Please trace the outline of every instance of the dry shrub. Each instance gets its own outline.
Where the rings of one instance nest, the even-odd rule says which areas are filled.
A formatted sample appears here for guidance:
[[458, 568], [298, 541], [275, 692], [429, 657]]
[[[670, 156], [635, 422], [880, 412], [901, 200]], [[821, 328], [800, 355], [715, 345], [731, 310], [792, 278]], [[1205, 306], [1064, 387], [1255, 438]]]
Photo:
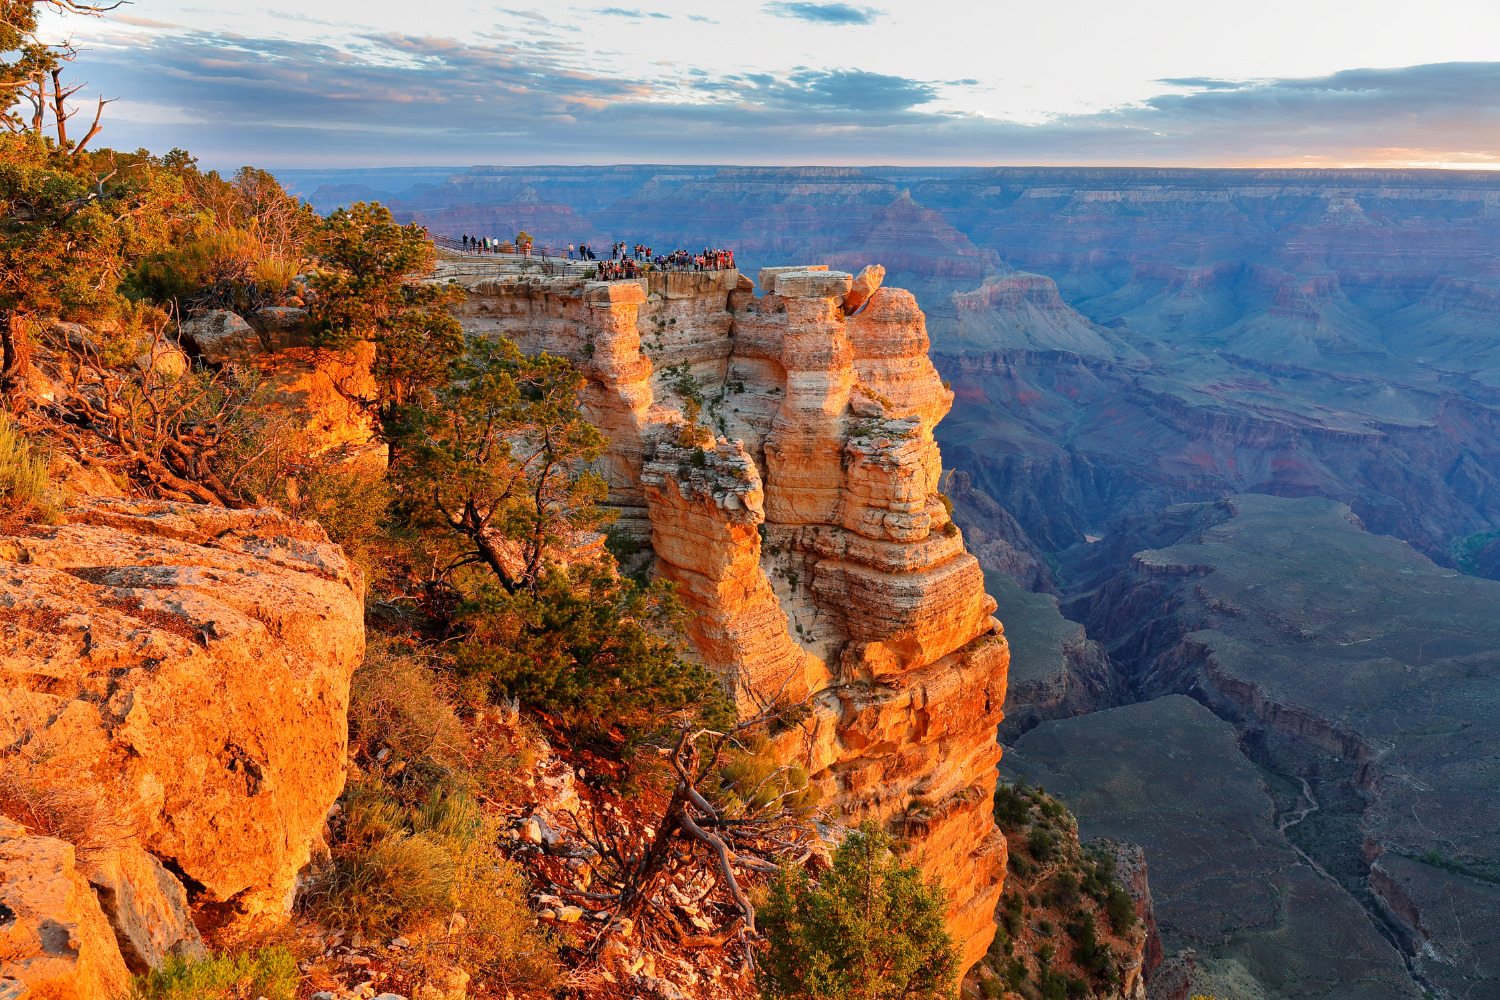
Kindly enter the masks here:
[[299, 260], [277, 256], [254, 231], [229, 228], [184, 241], [138, 265], [127, 281], [128, 294], [165, 303], [176, 302], [180, 310], [223, 309], [243, 312], [275, 303], [290, 292], [293, 278], [299, 271]]
[[391, 539], [386, 521], [394, 495], [382, 462], [340, 447], [315, 455], [299, 437], [251, 415], [239, 429], [239, 441], [217, 461], [222, 468], [221, 477], [232, 484], [241, 501], [270, 505], [297, 519], [317, 521], [347, 556], [362, 567], [368, 581], [373, 581], [379, 549]]
[[[354, 927], [364, 933], [390, 935], [452, 913], [458, 904], [455, 852], [440, 831], [425, 827], [423, 811], [415, 812], [402, 804], [382, 784], [368, 779], [352, 784], [342, 797], [342, 811], [335, 824], [338, 838], [326, 868], [316, 873], [303, 902], [306, 908], [326, 926]], [[467, 811], [472, 801], [458, 792], [433, 798], [448, 811]]]
[[94, 788], [82, 783], [49, 781], [42, 775], [42, 767], [49, 755], [44, 736], [21, 740], [19, 748], [8, 751], [0, 761], [0, 813], [21, 824], [33, 833], [72, 843], [81, 857], [115, 850], [132, 834]]
[[323, 925], [355, 928], [366, 935], [406, 935], [414, 944], [405, 965], [419, 979], [440, 982], [455, 964], [480, 980], [515, 993], [545, 991], [557, 977], [554, 953], [524, 901], [524, 883], [519, 870], [496, 850], [502, 823], [486, 814], [467, 792], [449, 788], [432, 788], [420, 805], [404, 805], [388, 787], [367, 777], [346, 790], [330, 861], [313, 876], [302, 907]]
[[[380, 637], [371, 642], [364, 661], [351, 680], [349, 719], [349, 756], [369, 768], [379, 766], [404, 784], [463, 786], [469, 781], [468, 737], [448, 697], [444, 675], [434, 669], [410, 642]], [[391, 751], [381, 760], [381, 753]]]
[[355, 928], [368, 935], [404, 935], [414, 943], [402, 963], [416, 979], [441, 986], [455, 965], [492, 987], [495, 995], [544, 991], [557, 976], [553, 953], [526, 904], [521, 873], [497, 849], [502, 822], [485, 814], [476, 797], [519, 766], [516, 758], [494, 754], [475, 761], [468, 735], [453, 706], [445, 674], [411, 642], [386, 638], [374, 640], [351, 683], [349, 755], [365, 773], [347, 787], [333, 823], [329, 859], [314, 873], [300, 905], [323, 925]]
[[15, 517], [31, 516], [43, 520], [52, 520], [57, 513], [48, 473], [49, 458], [18, 430], [6, 414], [0, 412], [0, 515]]

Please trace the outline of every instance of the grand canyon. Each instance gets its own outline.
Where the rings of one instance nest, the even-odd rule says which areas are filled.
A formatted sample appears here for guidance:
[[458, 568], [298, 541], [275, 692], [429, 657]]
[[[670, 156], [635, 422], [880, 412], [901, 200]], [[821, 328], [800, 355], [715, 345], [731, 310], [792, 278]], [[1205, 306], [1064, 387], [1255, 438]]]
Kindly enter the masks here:
[[877, 262], [923, 306], [933, 362], [953, 392], [953, 410], [935, 429], [954, 520], [981, 565], [1011, 648], [1002, 773], [1045, 784], [1075, 811], [1083, 834], [1144, 844], [1165, 960], [1157, 982], [1194, 980], [1197, 991], [1248, 997], [1500, 996], [1500, 944], [1488, 930], [1500, 905], [1494, 701], [1500, 502], [1494, 333], [1500, 320], [1500, 179], [1484, 171], [627, 167], [475, 168], [463, 173], [287, 173], [286, 181], [324, 211], [347, 199], [380, 197], [434, 232], [510, 235], [523, 228], [542, 242], [732, 245], [744, 268], [814, 262], [850, 272]]
[[[233, 181], [148, 157], [132, 168], [171, 181], [232, 221], [133, 262], [117, 313], [56, 310], [9, 329], [2, 358], [10, 413], [0, 425], [0, 724], [0, 997], [69, 1000], [186, 995], [451, 1000], [471, 996], [813, 996], [802, 978], [847, 947], [927, 941], [924, 962], [882, 972], [880, 989], [1029, 1000], [1500, 998], [1500, 685], [1500, 399], [1493, 334], [1500, 316], [1500, 176], [1452, 171], [636, 166], [242, 172]], [[798, 930], [794, 900], [830, 891], [868, 849], [897, 908], [827, 944], [838, 906]], [[732, 248], [736, 261], [617, 272], [546, 247]], [[227, 277], [201, 261], [242, 251], [257, 246]]]

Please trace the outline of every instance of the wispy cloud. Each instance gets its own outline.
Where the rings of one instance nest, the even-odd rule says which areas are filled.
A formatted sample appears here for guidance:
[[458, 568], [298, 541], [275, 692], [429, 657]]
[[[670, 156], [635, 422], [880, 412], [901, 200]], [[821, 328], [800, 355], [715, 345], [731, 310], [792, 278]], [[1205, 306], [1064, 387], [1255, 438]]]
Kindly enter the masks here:
[[670, 19], [670, 15], [658, 12], [646, 12], [636, 9], [629, 9], [614, 7], [606, 7], [596, 10], [599, 14], [637, 19], [653, 18]]
[[800, 0], [779, 0], [765, 5], [764, 9], [775, 16], [792, 18], [815, 23], [842, 25], [871, 25], [882, 12], [873, 8], [857, 6], [840, 2], [804, 2]]

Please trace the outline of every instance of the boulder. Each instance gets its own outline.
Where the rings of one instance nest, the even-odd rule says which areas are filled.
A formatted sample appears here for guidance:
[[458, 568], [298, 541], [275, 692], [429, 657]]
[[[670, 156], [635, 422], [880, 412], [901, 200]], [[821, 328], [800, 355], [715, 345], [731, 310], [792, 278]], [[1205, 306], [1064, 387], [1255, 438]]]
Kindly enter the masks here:
[[768, 294], [777, 291], [777, 277], [784, 273], [803, 271], [828, 271], [828, 264], [820, 265], [803, 265], [764, 267], [759, 270], [758, 283], [763, 294]]
[[863, 268], [854, 278], [849, 291], [844, 297], [843, 308], [846, 315], [855, 313], [868, 301], [881, 286], [885, 275], [884, 266], [873, 264]]
[[207, 311], [184, 321], [179, 326], [179, 338], [189, 350], [213, 364], [220, 364], [251, 361], [266, 352], [259, 335], [245, 320], [235, 313], [223, 310]]
[[286, 306], [267, 306], [256, 310], [245, 317], [250, 325], [260, 333], [263, 342], [275, 349], [297, 346], [305, 344], [302, 337], [307, 325], [309, 314], [306, 309]]
[[775, 279], [775, 292], [784, 298], [797, 299], [823, 299], [843, 296], [849, 292], [852, 278], [847, 272], [818, 269], [799, 269], [778, 274]]
[[154, 370], [169, 380], [175, 381], [187, 373], [191, 367], [191, 361], [184, 352], [177, 348], [163, 345], [155, 350], [140, 354], [134, 360], [135, 367], [142, 372]]
[[67, 322], [54, 322], [47, 330], [47, 338], [55, 345], [74, 351], [92, 353], [97, 353], [99, 349], [97, 337], [94, 331], [82, 324]]
[[50, 837], [29, 835], [23, 826], [0, 816], [0, 997], [15, 998], [33, 997], [48, 1000], [107, 1000], [127, 994], [130, 979], [111, 929], [88, 882], [77, 868], [73, 844]]
[[[287, 910], [298, 871], [345, 781], [348, 681], [363, 654], [362, 574], [318, 528], [269, 510], [236, 511], [165, 502], [100, 499], [64, 510], [65, 525], [19, 526], [0, 536], [0, 746], [13, 746], [24, 736], [33, 758], [23, 778], [57, 797], [84, 786], [130, 845], [157, 856], [193, 890], [193, 904], [218, 904], [225, 921]], [[122, 855], [119, 870], [97, 873], [98, 882], [116, 887], [117, 919], [142, 957], [192, 945], [174, 888], [148, 859]]]

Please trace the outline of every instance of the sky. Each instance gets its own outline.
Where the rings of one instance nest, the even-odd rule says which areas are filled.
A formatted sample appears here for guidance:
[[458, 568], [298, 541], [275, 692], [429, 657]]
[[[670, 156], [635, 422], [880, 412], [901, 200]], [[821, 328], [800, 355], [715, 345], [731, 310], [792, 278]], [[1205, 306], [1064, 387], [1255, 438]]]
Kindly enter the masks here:
[[736, 3], [666, 0], [547, 0], [534, 6], [443, 0], [331, 0], [212, 6], [174, 0], [137, 0], [102, 18], [54, 17], [47, 26], [82, 47], [76, 73], [90, 94], [121, 98], [106, 108], [102, 141], [119, 148], [190, 149], [206, 166], [361, 167], [425, 165], [615, 163], [1302, 166], [1402, 166], [1500, 167], [1500, 2], [1492, 0], [1103, 0], [873, 0], [869, 3], [769, 0]]

